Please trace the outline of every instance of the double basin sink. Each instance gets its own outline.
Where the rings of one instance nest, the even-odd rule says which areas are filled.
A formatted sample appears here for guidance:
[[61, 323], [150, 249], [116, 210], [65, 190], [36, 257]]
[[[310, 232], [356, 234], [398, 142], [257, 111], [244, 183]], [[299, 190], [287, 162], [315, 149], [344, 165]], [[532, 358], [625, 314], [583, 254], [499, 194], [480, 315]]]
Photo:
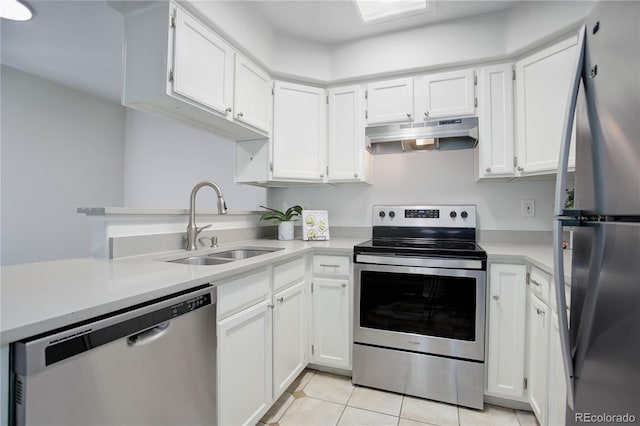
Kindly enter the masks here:
[[204, 255], [194, 256], [171, 260], [167, 262], [195, 265], [219, 265], [224, 264], [238, 260], [247, 259], [281, 250], [284, 248], [253, 248], [240, 248], [228, 250], [220, 252], [210, 253]]

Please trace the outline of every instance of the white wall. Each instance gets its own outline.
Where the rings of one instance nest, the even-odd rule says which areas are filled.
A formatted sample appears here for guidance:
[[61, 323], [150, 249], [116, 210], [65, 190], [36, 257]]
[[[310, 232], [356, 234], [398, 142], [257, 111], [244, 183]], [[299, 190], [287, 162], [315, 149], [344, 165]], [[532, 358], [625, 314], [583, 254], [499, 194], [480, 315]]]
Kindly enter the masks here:
[[331, 68], [332, 61], [331, 50], [326, 46], [316, 43], [294, 38], [287, 36], [278, 35], [274, 38], [277, 48], [273, 51], [271, 66], [271, 71], [275, 76], [296, 79], [300, 76], [307, 76], [307, 82], [325, 84], [332, 79]]
[[[144, 208], [189, 208], [189, 196], [194, 185], [203, 180], [213, 180], [221, 187], [229, 209], [234, 211], [258, 209], [260, 204], [264, 204], [266, 199], [266, 189], [234, 183], [235, 151], [234, 142], [207, 130], [191, 126], [173, 119], [157, 116], [144, 112], [128, 109], [126, 116], [126, 140], [124, 192], [125, 206]], [[198, 192], [197, 209], [217, 209], [217, 200], [214, 191], [209, 188], [203, 188]]]
[[[272, 56], [276, 49], [274, 39], [275, 33], [271, 26], [245, 2], [237, 1], [188, 1], [180, 4], [213, 28], [227, 39], [232, 40], [234, 45], [264, 67], [271, 68], [273, 60]], [[210, 16], [215, 18], [209, 20], [204, 16]]]
[[515, 5], [507, 11], [505, 18], [505, 32], [506, 52], [510, 55], [518, 55], [533, 48], [543, 42], [550, 41], [563, 35], [571, 28], [576, 28], [579, 24], [591, 11], [597, 2], [582, 0], [580, 1], [523, 1]]
[[[422, 152], [402, 154], [379, 155], [374, 157], [374, 181], [372, 186], [347, 186], [312, 188], [269, 189], [269, 205], [278, 209], [300, 203], [311, 209], [328, 209], [330, 226], [371, 226], [371, 207], [376, 204], [435, 204], [442, 203], [461, 204], [465, 203], [476, 204], [478, 208], [478, 228], [486, 230], [551, 230], [553, 211], [554, 180], [538, 181], [488, 182], [475, 183], [473, 177], [473, 150]], [[532, 218], [521, 217], [521, 199], [535, 199], [536, 216]]]
[[377, 74], [386, 74], [480, 62], [505, 57], [504, 24], [504, 13], [498, 12], [443, 23], [364, 39], [349, 43], [338, 45], [332, 50], [332, 62], [331, 79], [337, 81], [352, 79], [362, 76], [373, 76]]
[[101, 99], [2, 65], [1, 72], [1, 193], [2, 200], [1, 227], [2, 265], [64, 258], [88, 256], [90, 247], [89, 226], [85, 216], [75, 212], [78, 206], [122, 206], [123, 199], [124, 107]]

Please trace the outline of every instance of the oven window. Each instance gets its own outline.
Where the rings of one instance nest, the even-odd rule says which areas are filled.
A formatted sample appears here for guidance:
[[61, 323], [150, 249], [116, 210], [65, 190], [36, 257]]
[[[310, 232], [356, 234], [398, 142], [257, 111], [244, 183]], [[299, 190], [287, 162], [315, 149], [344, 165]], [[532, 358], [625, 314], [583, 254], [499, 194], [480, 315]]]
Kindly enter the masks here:
[[361, 276], [360, 315], [360, 323], [362, 327], [471, 341], [475, 341], [476, 289], [476, 278], [362, 271]]

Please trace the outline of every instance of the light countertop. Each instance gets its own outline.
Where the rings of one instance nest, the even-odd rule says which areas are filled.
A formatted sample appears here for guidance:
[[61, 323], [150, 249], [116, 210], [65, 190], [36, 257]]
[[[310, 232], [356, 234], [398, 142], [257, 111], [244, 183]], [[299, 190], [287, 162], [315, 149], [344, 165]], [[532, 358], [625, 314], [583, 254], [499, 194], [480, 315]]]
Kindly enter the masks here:
[[354, 245], [362, 241], [353, 239], [334, 239], [326, 242], [282, 241], [261, 239], [222, 245], [216, 249], [198, 250], [197, 255], [245, 246], [260, 247], [279, 247], [283, 250], [247, 259], [214, 266], [201, 266], [172, 263], [163, 261], [194, 255], [183, 250], [169, 251], [147, 255], [113, 259], [84, 258], [32, 263], [3, 267], [0, 288], [0, 346], [18, 340], [151, 300], [203, 284], [215, 282], [273, 262], [284, 261], [310, 251], [344, 254], [352, 253]]
[[[282, 250], [252, 258], [214, 266], [202, 266], [171, 263], [164, 261], [188, 256], [184, 250], [169, 251], [145, 255], [113, 259], [85, 258], [33, 263], [3, 267], [0, 286], [0, 344], [2, 345], [141, 303], [207, 283], [215, 284], [229, 277], [276, 262], [285, 261], [309, 252], [351, 255], [354, 245], [364, 240], [344, 238], [325, 242], [283, 241], [260, 239], [222, 245], [216, 249], [198, 250], [198, 255], [245, 246], [260, 247], [278, 247]], [[553, 274], [552, 247], [548, 245], [479, 243], [487, 251], [490, 261], [525, 261]], [[570, 257], [565, 254], [565, 265], [570, 266]]]
[[[488, 255], [489, 261], [497, 261], [518, 262], [525, 261], [533, 265], [552, 275], [554, 274], [553, 249], [551, 244], [524, 244], [502, 243], [487, 243], [479, 242], [480, 246], [485, 249]], [[570, 284], [572, 250], [563, 250], [563, 260], [565, 279], [565, 285]]]

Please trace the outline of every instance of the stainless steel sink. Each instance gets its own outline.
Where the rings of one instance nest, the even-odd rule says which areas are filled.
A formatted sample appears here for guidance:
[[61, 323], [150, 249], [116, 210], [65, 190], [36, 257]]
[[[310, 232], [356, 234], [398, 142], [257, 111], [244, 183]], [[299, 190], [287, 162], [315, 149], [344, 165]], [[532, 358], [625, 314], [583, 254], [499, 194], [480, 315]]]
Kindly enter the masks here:
[[223, 251], [221, 252], [209, 253], [201, 255], [171, 260], [167, 260], [167, 262], [178, 263], [193, 265], [219, 265], [224, 264], [238, 260], [246, 259], [282, 250], [282, 248], [265, 248], [250, 247], [246, 248], [240, 248]]
[[243, 248], [239, 249], [236, 249], [224, 251], [223, 252], [213, 253], [207, 256], [215, 258], [228, 259], [237, 260], [250, 258], [261, 255], [270, 253], [282, 249], [278, 248], [276, 249], [266, 248]]
[[192, 265], [216, 265], [225, 264], [233, 261], [233, 259], [228, 259], [216, 258], [205, 256], [191, 256], [193, 257], [182, 258], [180, 259], [170, 260], [167, 262], [187, 264]]

